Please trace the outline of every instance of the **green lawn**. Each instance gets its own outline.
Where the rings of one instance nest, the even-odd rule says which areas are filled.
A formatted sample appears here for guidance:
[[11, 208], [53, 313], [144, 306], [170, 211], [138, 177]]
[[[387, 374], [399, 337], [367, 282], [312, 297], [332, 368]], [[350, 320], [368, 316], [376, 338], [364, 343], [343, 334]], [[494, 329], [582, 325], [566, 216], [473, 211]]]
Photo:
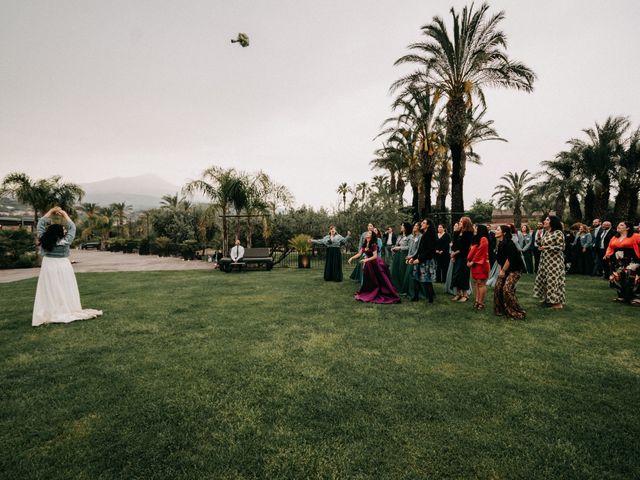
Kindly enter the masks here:
[[469, 304], [452, 304], [444, 294], [434, 304], [364, 305], [351, 299], [356, 285], [349, 280], [341, 284], [324, 283], [321, 271], [280, 270], [234, 274], [204, 271], [184, 272], [78, 274], [83, 306], [105, 310], [101, 319], [35, 328], [29, 326], [36, 279], [0, 285], [0, 476], [4, 479], [128, 479], [361, 478], [384, 479], [465, 478], [637, 478], [640, 474], [640, 309], [612, 303], [613, 293], [602, 280], [570, 277], [568, 285], [569, 306], [561, 313], [542, 309], [531, 296], [532, 277], [521, 281], [520, 298], [530, 315], [526, 322], [503, 320], [486, 311], [475, 314]]

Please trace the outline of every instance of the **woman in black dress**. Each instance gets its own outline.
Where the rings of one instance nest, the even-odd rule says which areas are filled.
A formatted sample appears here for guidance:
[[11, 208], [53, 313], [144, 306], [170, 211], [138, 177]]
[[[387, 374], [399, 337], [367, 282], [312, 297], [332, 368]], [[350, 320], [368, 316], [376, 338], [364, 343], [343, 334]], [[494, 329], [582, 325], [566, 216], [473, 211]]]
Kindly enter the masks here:
[[451, 238], [442, 224], [438, 224], [438, 228], [436, 244], [436, 259], [437, 263], [436, 278], [436, 283], [445, 283], [448, 268], [450, 261], [450, 246]]
[[455, 246], [456, 250], [453, 250], [450, 255], [454, 262], [452, 277], [452, 288], [456, 289], [456, 294], [451, 300], [465, 303], [468, 299], [468, 293], [470, 286], [470, 269], [467, 265], [467, 257], [471, 244], [474, 235], [473, 230], [473, 225], [469, 217], [462, 217], [459, 222], [460, 226], [460, 233]]

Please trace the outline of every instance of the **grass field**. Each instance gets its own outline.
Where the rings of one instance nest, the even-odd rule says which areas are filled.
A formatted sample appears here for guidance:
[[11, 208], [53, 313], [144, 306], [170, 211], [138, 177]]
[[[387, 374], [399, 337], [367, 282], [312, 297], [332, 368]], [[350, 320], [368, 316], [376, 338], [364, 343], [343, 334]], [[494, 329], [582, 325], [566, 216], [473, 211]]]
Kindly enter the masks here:
[[610, 302], [613, 295], [604, 282], [588, 278], [568, 278], [568, 308], [560, 312], [542, 309], [531, 296], [532, 277], [520, 282], [520, 299], [530, 315], [526, 321], [511, 321], [472, 311], [470, 304], [452, 304], [444, 294], [434, 304], [364, 305], [351, 299], [356, 285], [348, 280], [341, 284], [324, 283], [320, 270], [280, 270], [231, 274], [205, 271], [183, 272], [78, 274], [83, 306], [105, 310], [102, 319], [32, 328], [30, 322], [36, 279], [0, 285], [0, 476], [4, 479], [146, 479], [357, 478], [390, 479], [459, 478], [626, 478], [640, 477], [640, 310]]

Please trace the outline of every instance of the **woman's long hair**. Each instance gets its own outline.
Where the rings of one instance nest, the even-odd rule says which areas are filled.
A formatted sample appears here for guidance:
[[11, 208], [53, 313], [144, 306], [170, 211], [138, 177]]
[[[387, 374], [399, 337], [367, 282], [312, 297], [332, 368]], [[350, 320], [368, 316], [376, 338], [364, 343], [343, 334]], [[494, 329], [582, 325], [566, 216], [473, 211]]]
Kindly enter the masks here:
[[[627, 237], [632, 237], [630, 236], [634, 235], [634, 226], [632, 222], [627, 221], [624, 221], [619, 223], [624, 223], [627, 227], [628, 228]], [[616, 232], [615, 235], [615, 236], [619, 238], [621, 236], [620, 232]]]
[[427, 240], [435, 245], [435, 244], [437, 240], [437, 235], [436, 228], [434, 222], [430, 219], [428, 218], [424, 220], [426, 221], [428, 226], [427, 230], [423, 234], [424, 237], [426, 235]]
[[403, 233], [407, 236], [411, 235], [412, 233], [412, 224], [408, 222], [403, 222], [402, 224], [404, 227], [405, 233]]
[[551, 231], [561, 230], [562, 232], [563, 226], [561, 221], [557, 216], [551, 215], [550, 215], [546, 218], [549, 218], [550, 222]]
[[473, 238], [472, 243], [472, 244], [477, 245], [479, 245], [482, 237], [487, 238], [487, 242], [489, 239], [489, 235], [487, 226], [483, 224], [478, 224], [476, 227], [476, 233]]
[[507, 225], [500, 225], [499, 228], [501, 231], [503, 235], [502, 240], [511, 240], [512, 238], [512, 233], [511, 228]]
[[63, 238], [65, 234], [62, 225], [53, 223], [49, 225], [43, 234], [39, 239], [41, 247], [46, 251], [51, 251], [56, 245], [59, 240]]
[[460, 218], [460, 231], [463, 232], [473, 232], [473, 225], [470, 218], [465, 216], [464, 216]]

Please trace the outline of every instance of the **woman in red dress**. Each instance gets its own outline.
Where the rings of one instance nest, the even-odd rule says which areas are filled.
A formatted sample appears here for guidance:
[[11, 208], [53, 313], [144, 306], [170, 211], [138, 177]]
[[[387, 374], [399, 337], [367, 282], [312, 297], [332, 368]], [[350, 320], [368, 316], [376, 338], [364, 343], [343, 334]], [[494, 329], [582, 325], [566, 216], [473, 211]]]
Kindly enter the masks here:
[[474, 308], [478, 310], [484, 309], [484, 305], [487, 289], [486, 282], [489, 276], [490, 268], [488, 246], [489, 248], [488, 237], [488, 230], [486, 225], [475, 225], [475, 234], [469, 251], [467, 257], [467, 265], [471, 270], [471, 275], [475, 284], [476, 299], [474, 303]]

